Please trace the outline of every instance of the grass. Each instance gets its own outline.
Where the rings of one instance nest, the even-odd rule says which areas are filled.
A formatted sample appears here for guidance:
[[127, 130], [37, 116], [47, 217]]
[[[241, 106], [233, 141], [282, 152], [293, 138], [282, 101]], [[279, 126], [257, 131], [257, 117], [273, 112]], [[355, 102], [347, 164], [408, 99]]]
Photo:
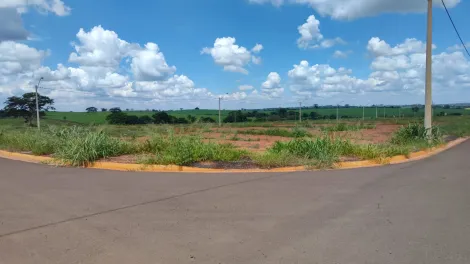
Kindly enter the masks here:
[[237, 161], [249, 154], [245, 151], [236, 149], [231, 144], [219, 144], [210, 142], [208, 143], [204, 142], [200, 136], [188, 135], [179, 135], [171, 134], [168, 136], [164, 136], [157, 134], [150, 139], [146, 141], [142, 147], [144, 152], [151, 153], [141, 162], [148, 164], [158, 164], [167, 165], [171, 164], [180, 165], [189, 165], [196, 162], [211, 161]]
[[350, 125], [352, 124], [342, 123], [338, 123], [332, 126], [326, 126], [321, 128], [322, 131], [332, 132], [349, 131], [358, 131], [364, 129], [374, 129], [376, 126], [372, 124], [365, 124], [361, 122], [361, 123]]
[[40, 132], [35, 129], [30, 128], [20, 132], [16, 131], [8, 131], [4, 130], [0, 131], [0, 148], [6, 149], [14, 151], [30, 152], [35, 155], [51, 155], [63, 163], [74, 166], [86, 166], [95, 161], [103, 158], [136, 152], [138, 150], [131, 143], [122, 141], [116, 138], [110, 136], [101, 131], [95, 131], [88, 128], [75, 126], [68, 128], [61, 128], [51, 126], [43, 128]]
[[256, 135], [278, 136], [283, 137], [292, 137], [294, 138], [307, 137], [311, 135], [305, 130], [301, 128], [295, 127], [290, 130], [284, 129], [275, 128], [263, 130], [257, 130], [253, 129], [241, 131], [238, 131], [239, 134]]
[[[425, 130], [421, 123], [411, 123], [399, 129], [387, 143], [359, 145], [342, 138], [333, 138], [326, 134], [314, 139], [302, 125], [289, 129], [271, 128], [263, 130], [250, 129], [220, 136], [231, 140], [260, 141], [260, 139], [239, 138], [239, 134], [278, 136], [294, 138], [288, 142], [277, 142], [264, 153], [253, 153], [246, 150], [241, 150], [230, 144], [220, 144], [204, 140], [201, 135], [206, 131], [211, 131], [212, 125], [205, 124], [181, 125], [172, 126], [168, 125], [115, 126], [106, 125], [88, 126], [76, 126], [67, 121], [65, 126], [55, 126], [47, 125], [58, 121], [45, 120], [43, 128], [40, 132], [33, 128], [28, 127], [19, 119], [2, 119], [0, 126], [0, 148], [13, 151], [30, 152], [35, 155], [50, 155], [65, 164], [76, 166], [86, 166], [100, 159], [128, 154], [139, 154], [144, 157], [141, 162], [149, 164], [161, 164], [190, 165], [197, 162], [210, 161], [228, 162], [251, 158], [254, 163], [263, 168], [303, 165], [322, 168], [331, 167], [343, 157], [350, 157], [358, 159], [370, 159], [383, 160], [394, 155], [407, 155], [412, 152], [442, 143], [442, 134], [463, 136], [470, 135], [470, 119], [466, 117], [447, 118], [443, 117], [436, 120], [442, 126], [433, 128], [433, 137], [431, 143], [427, 140]], [[361, 123], [354, 125], [339, 123], [332, 131], [346, 131], [350, 129], [365, 129], [370, 127]], [[135, 139], [146, 135], [148, 139], [144, 142]], [[259, 149], [261, 144], [253, 144], [252, 149]]]

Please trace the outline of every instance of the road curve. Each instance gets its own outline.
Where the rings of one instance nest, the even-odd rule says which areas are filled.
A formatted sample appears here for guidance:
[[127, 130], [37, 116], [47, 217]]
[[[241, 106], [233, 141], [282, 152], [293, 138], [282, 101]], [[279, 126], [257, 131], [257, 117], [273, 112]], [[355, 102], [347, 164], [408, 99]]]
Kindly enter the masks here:
[[54, 167], [0, 159], [0, 264], [59, 263], [108, 263], [112, 264], [157, 263], [288, 263], [338, 263], [417, 264], [470, 263], [470, 163], [468, 159], [470, 140], [454, 148], [424, 160], [397, 165], [350, 170], [255, 174], [203, 174], [139, 173]]

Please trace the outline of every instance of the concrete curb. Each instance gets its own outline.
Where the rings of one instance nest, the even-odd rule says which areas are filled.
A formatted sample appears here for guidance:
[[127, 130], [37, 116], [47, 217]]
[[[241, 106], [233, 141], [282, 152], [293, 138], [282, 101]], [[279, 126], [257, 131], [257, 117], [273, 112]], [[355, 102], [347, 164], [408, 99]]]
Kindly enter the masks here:
[[[288, 167], [269, 169], [228, 169], [230, 170], [220, 169], [202, 168], [182, 166], [172, 165], [154, 165], [130, 164], [107, 162], [96, 162], [87, 168], [121, 171], [161, 172], [174, 172], [197, 173], [249, 173], [272, 172], [287, 172], [306, 171], [305, 166]], [[374, 160], [370, 160], [346, 162], [340, 162], [334, 165], [335, 169], [347, 169], [371, 167], [382, 166], [382, 165], [403, 163], [423, 159], [439, 153], [465, 142], [469, 138], [459, 138], [444, 145], [437, 147], [413, 153], [408, 156], [402, 155], [391, 157], [380, 161]], [[14, 160], [33, 163], [49, 163], [54, 164], [54, 159], [50, 157], [37, 156], [0, 150], [0, 158], [4, 158]]]

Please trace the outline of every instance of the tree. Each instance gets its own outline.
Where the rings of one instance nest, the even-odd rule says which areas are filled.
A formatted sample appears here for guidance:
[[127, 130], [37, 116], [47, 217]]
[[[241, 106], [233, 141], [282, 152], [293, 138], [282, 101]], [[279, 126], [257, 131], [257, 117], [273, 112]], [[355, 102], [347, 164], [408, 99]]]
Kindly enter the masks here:
[[154, 119], [154, 123], [159, 124], [166, 124], [171, 123], [170, 121], [170, 117], [166, 112], [162, 111], [158, 111], [151, 117]]
[[120, 111], [115, 111], [117, 112], [112, 112], [106, 117], [106, 121], [110, 124], [126, 124], [127, 120], [127, 114]]
[[316, 112], [313, 112], [313, 111], [309, 114], [310, 118], [310, 119], [315, 120], [320, 119], [321, 116]]
[[278, 115], [282, 118], [283, 118], [287, 116], [287, 112], [288, 112], [286, 108], [279, 108]]
[[200, 110], [199, 107], [196, 107], [195, 110]]
[[237, 111], [233, 111], [229, 112], [227, 117], [222, 121], [225, 123], [231, 123], [240, 122], [244, 122], [248, 121], [248, 120], [247, 116], [241, 111], [239, 110]]
[[318, 104], [314, 104], [314, 108], [317, 109], [319, 108], [319, 105]]
[[412, 109], [413, 112], [416, 113], [419, 111], [419, 107], [417, 106], [413, 106]]
[[90, 107], [86, 108], [87, 113], [95, 113], [99, 110], [95, 107]]
[[102, 113], [103, 112], [106, 112], [108, 110], [105, 108], [101, 108]]
[[213, 118], [209, 117], [201, 117], [200, 120], [200, 122], [205, 123], [215, 123], [215, 120]]
[[151, 124], [153, 121], [151, 117], [147, 115], [143, 115], [145, 116], [140, 116], [139, 119], [139, 124]]
[[[13, 96], [8, 98], [5, 102], [5, 106], [4, 111], [6, 116], [11, 117], [21, 117], [25, 119], [25, 123], [32, 125], [32, 121], [36, 114], [36, 93], [26, 93], [21, 97]], [[45, 111], [54, 110], [56, 109], [53, 106], [54, 100], [46, 96], [42, 96], [38, 93], [38, 103], [40, 114], [40, 116], [45, 116]]]
[[113, 107], [115, 108], [111, 108], [108, 110], [112, 113], [122, 112], [122, 110], [118, 107]]
[[194, 123], [196, 121], [196, 117], [191, 115], [189, 115], [188, 114], [187, 119], [190, 123]]
[[446, 109], [450, 109], [450, 105], [448, 104], [446, 104], [446, 106], [445, 104], [443, 108]]

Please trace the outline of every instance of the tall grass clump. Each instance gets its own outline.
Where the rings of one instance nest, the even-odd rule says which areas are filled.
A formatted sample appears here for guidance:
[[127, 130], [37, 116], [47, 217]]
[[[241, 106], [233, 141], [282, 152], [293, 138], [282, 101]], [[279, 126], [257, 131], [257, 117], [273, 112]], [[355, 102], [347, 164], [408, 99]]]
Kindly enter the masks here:
[[188, 165], [196, 162], [209, 161], [236, 161], [247, 155], [247, 151], [238, 150], [230, 144], [220, 144], [209, 142], [204, 142], [200, 136], [190, 135], [179, 135], [171, 134], [168, 136], [164, 136], [156, 134], [150, 139], [146, 141], [142, 147], [142, 151], [153, 154], [148, 156], [144, 163], [167, 165], [171, 164], [178, 165]]
[[[426, 134], [426, 130], [423, 124], [416, 123], [412, 123], [402, 127], [393, 134], [391, 141], [391, 143], [399, 145], [428, 142], [428, 139]], [[430, 140], [430, 144], [439, 144], [442, 140], [442, 135], [440, 131], [439, 127], [435, 126], [432, 129], [432, 137]]]
[[53, 136], [48, 133], [44, 133], [32, 128], [22, 131], [14, 131], [0, 130], [0, 148], [9, 150], [14, 151], [26, 152], [30, 152], [34, 155], [45, 155], [54, 153], [58, 146], [56, 141]]
[[101, 131], [98, 132], [94, 131], [86, 131], [78, 134], [72, 133], [69, 134], [65, 133], [63, 134], [62, 143], [54, 155], [54, 157], [69, 165], [76, 166], [87, 166], [91, 163], [102, 158], [117, 156], [125, 154], [134, 153], [137, 149], [134, 145], [128, 142], [125, 142], [110, 136]]
[[344, 153], [349, 152], [352, 147], [351, 143], [349, 141], [340, 139], [333, 139], [325, 136], [313, 139], [305, 138], [300, 138], [287, 142], [277, 142], [267, 151], [274, 153], [281, 153], [293, 155], [297, 157], [309, 160], [315, 160], [320, 167], [331, 167], [335, 162], [339, 161], [340, 156]]

